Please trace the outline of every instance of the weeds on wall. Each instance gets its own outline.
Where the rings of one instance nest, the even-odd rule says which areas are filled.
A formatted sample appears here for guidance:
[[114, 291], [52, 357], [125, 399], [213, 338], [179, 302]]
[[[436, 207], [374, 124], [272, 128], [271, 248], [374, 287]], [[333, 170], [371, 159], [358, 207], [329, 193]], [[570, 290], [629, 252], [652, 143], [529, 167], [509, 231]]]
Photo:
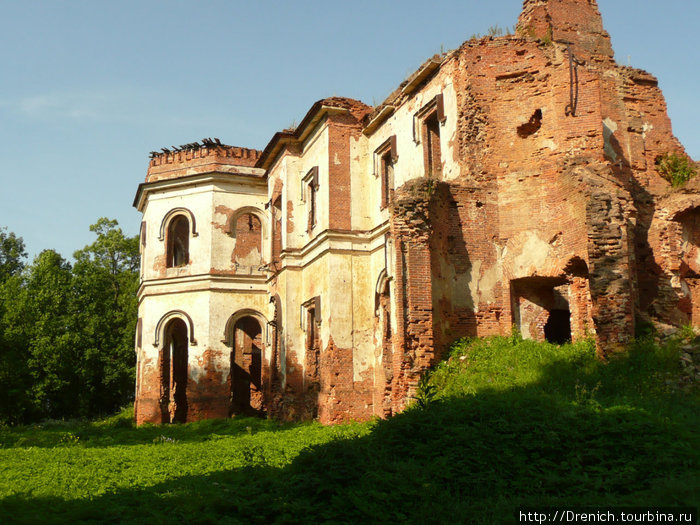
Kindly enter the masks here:
[[697, 169], [693, 162], [687, 156], [678, 154], [674, 152], [669, 152], [656, 159], [656, 164], [657, 170], [662, 177], [670, 183], [674, 187], [680, 187], [686, 183], [697, 175]]
[[468, 39], [469, 41], [474, 40], [479, 40], [485, 36], [490, 37], [496, 37], [514, 35], [516, 30], [515, 31], [515, 26], [511, 28], [507, 26], [504, 28], [502, 28], [497, 24], [489, 27], [485, 35], [483, 35], [480, 33], [473, 33]]

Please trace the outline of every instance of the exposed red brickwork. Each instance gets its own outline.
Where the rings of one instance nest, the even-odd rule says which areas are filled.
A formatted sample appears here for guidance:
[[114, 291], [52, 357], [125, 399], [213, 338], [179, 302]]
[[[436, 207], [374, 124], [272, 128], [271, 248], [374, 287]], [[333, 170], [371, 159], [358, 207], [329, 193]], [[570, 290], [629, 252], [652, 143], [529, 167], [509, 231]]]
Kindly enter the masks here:
[[236, 244], [231, 257], [234, 267], [250, 271], [250, 270], [257, 271], [260, 266], [263, 262], [262, 253], [262, 227], [260, 219], [251, 213], [246, 213], [238, 217], [236, 221], [235, 232]]
[[232, 146], [221, 145], [217, 146], [185, 149], [180, 151], [168, 151], [160, 153], [154, 153], [149, 165], [146, 182], [153, 182], [180, 177], [187, 175], [193, 175], [215, 171], [236, 172], [235, 166], [241, 166], [250, 167], [254, 166], [261, 156], [261, 152], [257, 150]]
[[400, 411], [415, 393], [422, 372], [434, 362], [435, 350], [433, 335], [433, 311], [430, 238], [431, 232], [429, 205], [435, 181], [420, 179], [397, 190], [391, 212], [391, 232], [396, 248], [396, 312], [398, 328], [394, 345], [392, 372], [392, 411]]
[[359, 381], [354, 381], [353, 360], [353, 350], [349, 348], [343, 349], [336, 346], [331, 338], [327, 346], [321, 354], [320, 365], [320, 390], [318, 396], [318, 419], [323, 424], [347, 422], [351, 420], [363, 420], [369, 418], [373, 414], [372, 399], [373, 379], [371, 370], [366, 371], [363, 375], [363, 379]]
[[351, 202], [350, 144], [351, 138], [355, 138], [361, 134], [362, 126], [353, 114], [332, 115], [328, 121], [329, 144], [329, 209], [333, 211], [329, 215], [329, 227], [333, 229], [351, 230]]
[[226, 361], [226, 356], [222, 352], [210, 349], [206, 349], [203, 353], [193, 364], [201, 371], [196, 380], [192, 369], [189, 376], [187, 388], [188, 408], [188, 421], [195, 421], [203, 419], [228, 417], [230, 413], [230, 396], [229, 381], [227, 381], [228, 371], [223, 369], [219, 364]]
[[519, 18], [516, 30], [518, 34], [545, 40], [567, 41], [572, 42], [577, 53], [609, 57], [613, 56], [610, 38], [604, 28], [596, 0], [525, 0], [523, 10]]

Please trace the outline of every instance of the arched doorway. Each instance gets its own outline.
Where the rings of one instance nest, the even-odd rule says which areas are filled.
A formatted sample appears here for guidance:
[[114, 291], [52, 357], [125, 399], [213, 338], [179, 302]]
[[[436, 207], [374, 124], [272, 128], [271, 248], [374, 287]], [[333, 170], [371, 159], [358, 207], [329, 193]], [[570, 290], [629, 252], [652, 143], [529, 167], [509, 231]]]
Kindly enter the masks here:
[[247, 315], [237, 320], [233, 328], [233, 348], [231, 354], [231, 414], [239, 414], [260, 415], [264, 413], [265, 408], [262, 384], [262, 328], [259, 321], [255, 317]]
[[166, 325], [164, 333], [164, 344], [160, 354], [161, 395], [160, 399], [162, 423], [186, 422], [188, 406], [187, 401], [188, 357], [188, 331], [186, 323], [181, 318], [174, 318]]

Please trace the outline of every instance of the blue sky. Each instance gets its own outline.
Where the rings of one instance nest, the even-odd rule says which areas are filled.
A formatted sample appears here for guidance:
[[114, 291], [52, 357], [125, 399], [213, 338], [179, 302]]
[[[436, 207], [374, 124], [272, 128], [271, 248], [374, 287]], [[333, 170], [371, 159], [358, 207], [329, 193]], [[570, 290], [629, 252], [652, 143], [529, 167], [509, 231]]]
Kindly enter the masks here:
[[[56, 249], [66, 257], [94, 240], [88, 226], [102, 216], [118, 219], [126, 234], [135, 235], [141, 218], [131, 205], [138, 184], [144, 180], [149, 151], [208, 137], [218, 137], [225, 143], [262, 149], [274, 132], [300, 121], [314, 100], [333, 95], [357, 98], [371, 105], [380, 102], [409, 74], [433, 53], [454, 48], [475, 33], [485, 34], [490, 26], [513, 27], [523, 4], [521, 0], [400, 1], [307, 2], [237, 1], [72, 1], [0, 0], [3, 15], [0, 19], [0, 224], [24, 238], [31, 256], [46, 248]], [[700, 110], [695, 91], [700, 84], [699, 49], [695, 36], [700, 15], [700, 2], [683, 0], [598, 0], [606, 28], [610, 33], [618, 62], [647, 70], [659, 77], [676, 134], [692, 157], [700, 160], [700, 136], [697, 132]]]

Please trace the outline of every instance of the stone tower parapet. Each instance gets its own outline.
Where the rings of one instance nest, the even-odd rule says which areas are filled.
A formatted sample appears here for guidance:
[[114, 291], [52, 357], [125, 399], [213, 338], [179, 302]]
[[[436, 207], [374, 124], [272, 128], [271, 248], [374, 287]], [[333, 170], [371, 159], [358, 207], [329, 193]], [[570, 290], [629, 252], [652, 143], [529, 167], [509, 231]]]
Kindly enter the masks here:
[[164, 148], [159, 152], [151, 152], [149, 165], [145, 182], [152, 182], [214, 171], [236, 173], [236, 167], [253, 167], [262, 154], [258, 150], [222, 144], [218, 139], [204, 139], [202, 143], [196, 142], [183, 145], [172, 149]]

